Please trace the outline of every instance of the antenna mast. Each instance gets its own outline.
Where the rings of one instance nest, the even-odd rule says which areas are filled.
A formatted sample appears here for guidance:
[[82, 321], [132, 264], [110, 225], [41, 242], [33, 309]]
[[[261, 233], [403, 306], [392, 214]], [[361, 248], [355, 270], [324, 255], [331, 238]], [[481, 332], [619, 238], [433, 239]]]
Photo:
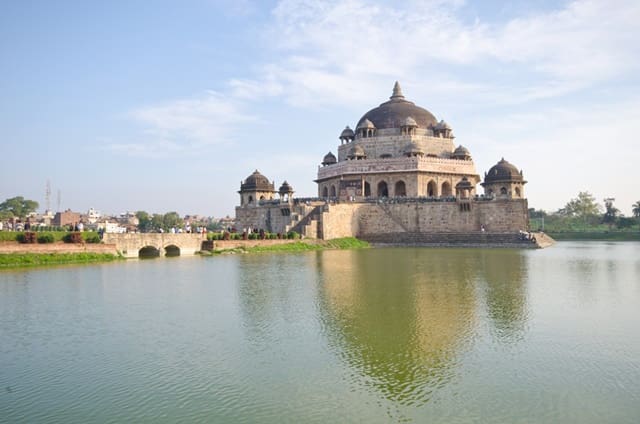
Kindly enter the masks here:
[[51, 191], [50, 180], [47, 180], [46, 187], [45, 197], [46, 203], [46, 212], [49, 212], [50, 210], [50, 203]]

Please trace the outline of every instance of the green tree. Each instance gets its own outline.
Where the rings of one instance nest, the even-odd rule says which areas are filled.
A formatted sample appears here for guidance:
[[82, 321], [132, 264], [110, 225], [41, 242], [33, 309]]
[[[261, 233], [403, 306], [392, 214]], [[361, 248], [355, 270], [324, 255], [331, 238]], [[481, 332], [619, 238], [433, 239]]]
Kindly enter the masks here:
[[151, 225], [152, 229], [157, 231], [158, 230], [162, 229], [164, 230], [163, 224], [164, 216], [163, 214], [154, 214], [151, 219]]
[[7, 199], [2, 203], [0, 203], [0, 210], [4, 215], [6, 217], [13, 217], [24, 218], [31, 213], [36, 211], [39, 205], [36, 201], [24, 199], [21, 195], [13, 198]]
[[163, 227], [165, 231], [175, 227], [176, 229], [182, 227], [183, 223], [183, 221], [179, 214], [176, 212], [169, 212], [164, 215], [163, 220]]
[[137, 213], [136, 211], [136, 216], [139, 222], [138, 225], [138, 230], [143, 233], [149, 232], [152, 228], [152, 222], [151, 217], [147, 212], [143, 211], [138, 211]]
[[576, 198], [569, 201], [563, 208], [558, 211], [558, 214], [565, 216], [579, 219], [585, 224], [589, 221], [591, 221], [596, 218], [601, 214], [602, 208], [596, 201], [594, 197], [588, 192], [580, 192]]
[[625, 229], [632, 228], [636, 223], [636, 219], [634, 218], [628, 217], [624, 217], [622, 216], [617, 219], [616, 223], [616, 227], [620, 229]]
[[608, 198], [604, 200], [605, 204], [605, 212], [602, 219], [603, 223], [608, 224], [610, 230], [615, 223], [620, 211], [612, 203], [616, 200], [612, 198]]
[[638, 201], [633, 205], [632, 206], [632, 212], [635, 218], [640, 218], [640, 201]]

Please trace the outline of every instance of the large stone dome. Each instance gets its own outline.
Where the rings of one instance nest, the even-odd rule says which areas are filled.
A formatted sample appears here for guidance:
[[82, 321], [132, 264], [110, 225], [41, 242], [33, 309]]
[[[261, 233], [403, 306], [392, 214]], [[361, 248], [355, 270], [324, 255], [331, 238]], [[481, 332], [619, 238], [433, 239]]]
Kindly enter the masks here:
[[495, 165], [485, 174], [484, 183], [500, 182], [524, 181], [523, 177], [522, 172], [517, 169], [518, 168], [503, 158]]
[[251, 175], [247, 177], [241, 185], [241, 191], [254, 191], [252, 190], [261, 191], [274, 191], [274, 184], [269, 182], [268, 178], [263, 175], [256, 169]]
[[432, 113], [426, 110], [405, 99], [398, 82], [396, 82], [390, 100], [371, 110], [364, 115], [358, 122], [355, 128], [359, 128], [364, 121], [368, 120], [372, 122], [376, 129], [399, 128], [404, 125], [408, 118], [412, 118], [419, 128], [427, 128], [437, 125], [438, 122]]

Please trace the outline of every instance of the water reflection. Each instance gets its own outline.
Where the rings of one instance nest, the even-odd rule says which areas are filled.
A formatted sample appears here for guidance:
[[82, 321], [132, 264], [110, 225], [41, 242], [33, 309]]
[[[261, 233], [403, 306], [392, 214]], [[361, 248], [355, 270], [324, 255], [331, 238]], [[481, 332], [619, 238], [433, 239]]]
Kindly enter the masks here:
[[521, 252], [504, 250], [485, 251], [479, 250], [387, 249], [373, 251], [318, 252], [322, 275], [319, 287], [319, 312], [330, 344], [352, 369], [350, 378], [355, 385], [367, 391], [374, 390], [395, 403], [402, 405], [419, 405], [429, 401], [435, 391], [450, 382], [456, 376], [457, 362], [478, 334], [478, 324], [485, 301], [490, 321], [502, 341], [515, 342], [521, 335], [527, 320], [526, 291], [523, 283], [524, 259]]
[[511, 343], [520, 340], [524, 334], [528, 317], [527, 291], [524, 283], [526, 271], [525, 257], [522, 251], [512, 250], [488, 250], [481, 253], [481, 264], [478, 268], [478, 279], [486, 283], [486, 303], [487, 313], [497, 337], [501, 342]]

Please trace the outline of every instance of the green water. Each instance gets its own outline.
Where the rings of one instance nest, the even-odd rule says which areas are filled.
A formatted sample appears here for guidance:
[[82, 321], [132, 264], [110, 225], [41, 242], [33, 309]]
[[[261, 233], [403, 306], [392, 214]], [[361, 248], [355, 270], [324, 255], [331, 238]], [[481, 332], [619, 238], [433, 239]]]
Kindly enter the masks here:
[[467, 423], [640, 423], [640, 243], [562, 242], [546, 250], [417, 249], [404, 248], [162, 259], [0, 273], [0, 423], [26, 423], [392, 423], [396, 422]]

